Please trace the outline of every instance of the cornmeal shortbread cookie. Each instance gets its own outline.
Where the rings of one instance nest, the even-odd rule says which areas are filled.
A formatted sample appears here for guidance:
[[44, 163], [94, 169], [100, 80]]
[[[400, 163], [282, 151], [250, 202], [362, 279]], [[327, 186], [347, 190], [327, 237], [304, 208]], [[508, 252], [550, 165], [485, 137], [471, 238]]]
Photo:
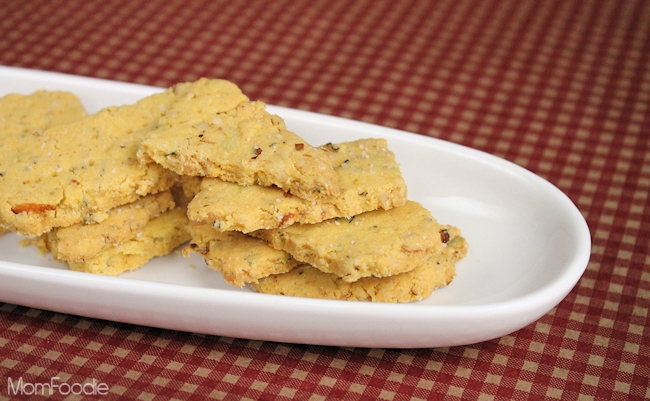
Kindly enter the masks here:
[[261, 278], [274, 274], [285, 273], [299, 264], [292, 256], [285, 252], [272, 248], [264, 241], [236, 231], [221, 232], [206, 224], [190, 225], [190, 232], [192, 237], [190, 245], [183, 250], [186, 257], [190, 251], [194, 251], [202, 255], [207, 265], [217, 271], [221, 272], [225, 280], [229, 283], [236, 286], [242, 286], [248, 283], [255, 283]]
[[143, 134], [156, 126], [159, 119], [177, 98], [175, 90], [171, 89], [143, 99], [134, 105], [106, 108], [97, 113], [69, 123], [56, 125], [45, 130], [17, 134], [7, 138], [0, 150], [0, 160], [4, 160], [0, 183], [0, 219], [4, 227], [23, 235], [36, 236], [49, 231], [54, 227], [63, 227], [84, 221], [88, 222], [103, 218], [107, 210], [117, 206], [132, 202], [144, 195], [167, 189], [176, 181], [178, 175], [154, 163], [141, 164], [136, 156]]
[[145, 163], [153, 161], [182, 175], [214, 177], [243, 185], [277, 186], [297, 196], [309, 199], [335, 195], [339, 192], [337, 178], [332, 168], [329, 157], [323, 151], [315, 149], [294, 133], [287, 130], [282, 119], [267, 112], [263, 102], [249, 102], [247, 97], [233, 84], [227, 81], [202, 79], [185, 87], [187, 93], [160, 121], [158, 128], [147, 135], [138, 154], [139, 159]]
[[415, 201], [408, 201], [404, 206], [391, 209], [367, 212], [351, 218], [337, 218], [314, 224], [299, 224], [277, 229], [256, 231], [250, 234], [265, 240], [275, 248], [286, 251], [299, 261], [310, 264], [324, 272], [335, 274], [347, 282], [353, 282], [364, 277], [386, 277], [410, 271], [422, 264], [431, 255], [441, 252], [443, 245], [440, 232], [441, 228], [428, 210]]
[[40, 90], [29, 95], [15, 94], [9, 94], [0, 98], [0, 141], [14, 135], [23, 134], [31, 134], [35, 132], [40, 132], [55, 125], [71, 122], [86, 116], [86, 112], [80, 100], [73, 93], [58, 91], [48, 91]]
[[467, 254], [467, 243], [455, 227], [444, 227], [441, 236], [447, 236], [447, 243], [441, 252], [430, 255], [423, 264], [408, 272], [382, 278], [370, 277], [362, 278], [352, 283], [347, 282], [333, 274], [325, 273], [304, 263], [287, 273], [274, 275], [262, 279], [257, 283], [253, 283], [253, 287], [260, 292], [269, 294], [342, 300], [403, 303], [421, 300], [429, 296], [436, 289], [449, 285], [455, 276], [455, 263]]
[[94, 257], [81, 262], [67, 262], [71, 270], [115, 276], [127, 271], [139, 268], [155, 257], [166, 255], [190, 239], [190, 235], [187, 229], [188, 221], [185, 208], [174, 208], [149, 221], [139, 235], [119, 245], [105, 249]]
[[145, 228], [149, 221], [175, 206], [170, 190], [155, 194], [151, 194], [129, 204], [117, 207], [107, 212], [107, 218], [100, 222], [88, 224], [78, 223], [68, 227], [55, 228], [50, 232], [43, 234], [47, 249], [52, 252], [56, 259], [69, 262], [82, 262], [90, 259], [106, 249], [116, 246], [134, 238]]
[[380, 208], [387, 209], [404, 205], [407, 199], [407, 189], [394, 155], [388, 148], [385, 139], [364, 139], [355, 141], [321, 146], [322, 150], [329, 155], [337, 175], [341, 191], [339, 195], [312, 201], [289, 195], [278, 187], [243, 186], [212, 178], [203, 179], [200, 191], [188, 207], [188, 215], [191, 220], [211, 224], [223, 231], [237, 230], [245, 233], [261, 229], [268, 229], [286, 226], [296, 223], [315, 223], [335, 217], [351, 216]]
[[[11, 137], [37, 134], [50, 127], [74, 121], [86, 116], [86, 112], [80, 100], [73, 93], [58, 91], [47, 91], [41, 90], [28, 95], [16, 94], [9, 94], [0, 98], [0, 146], [3, 150], [16, 148]], [[0, 181], [4, 180], [5, 173], [11, 166], [12, 161], [4, 151], [0, 151]], [[0, 227], [0, 234], [7, 231]], [[3, 224], [0, 218], [0, 226]]]

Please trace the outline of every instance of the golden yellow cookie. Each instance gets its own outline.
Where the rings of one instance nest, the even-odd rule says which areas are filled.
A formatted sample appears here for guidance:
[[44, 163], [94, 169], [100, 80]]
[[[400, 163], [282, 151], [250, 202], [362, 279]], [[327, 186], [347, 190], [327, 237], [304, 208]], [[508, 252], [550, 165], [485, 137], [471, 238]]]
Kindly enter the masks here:
[[387, 209], [404, 205], [407, 199], [407, 188], [393, 153], [389, 150], [385, 139], [364, 139], [340, 144], [328, 144], [320, 148], [331, 158], [341, 189], [341, 194], [312, 201], [289, 195], [278, 187], [243, 186], [212, 178], [203, 179], [200, 191], [188, 207], [188, 215], [191, 220], [211, 224], [222, 231], [238, 230], [245, 233], [261, 229], [268, 229], [282, 227], [297, 223], [311, 224], [335, 217], [351, 216], [380, 208]]
[[409, 201], [403, 206], [387, 210], [379, 210], [368, 212], [349, 218], [335, 218], [315, 224], [299, 224], [277, 229], [256, 231], [250, 234], [265, 240], [275, 248], [286, 251], [297, 260], [311, 265], [327, 273], [333, 273], [347, 282], [353, 282], [364, 277], [386, 277], [410, 271], [422, 264], [430, 255], [440, 252], [443, 246], [440, 233], [441, 228], [430, 212], [418, 203], [413, 201]]
[[106, 249], [123, 243], [139, 235], [151, 219], [155, 218], [165, 211], [175, 206], [170, 190], [146, 196], [129, 204], [117, 207], [107, 212], [107, 218], [100, 222], [87, 224], [78, 223], [68, 227], [56, 228], [43, 235], [47, 249], [59, 260], [71, 262], [82, 262], [90, 259]]
[[14, 135], [39, 133], [52, 126], [77, 120], [85, 116], [86, 112], [80, 100], [73, 93], [58, 91], [48, 91], [40, 90], [29, 95], [15, 94], [9, 94], [0, 98], [0, 141]]
[[287, 130], [282, 119], [267, 112], [263, 102], [249, 102], [247, 97], [233, 84], [227, 81], [202, 79], [184, 88], [188, 93], [161, 119], [159, 127], [147, 135], [138, 154], [139, 159], [145, 163], [153, 161], [182, 175], [214, 177], [243, 185], [277, 186], [298, 196], [309, 199], [337, 194], [339, 190], [336, 175], [333, 171], [329, 157], [323, 152], [312, 147], [296, 134]]
[[82, 262], [67, 262], [71, 270], [115, 276], [127, 271], [136, 269], [143, 266], [150, 260], [155, 257], [167, 255], [179, 246], [188, 241], [190, 237], [187, 227], [188, 222], [185, 209], [181, 208], [174, 208], [149, 221], [140, 234], [133, 238], [116, 246], [107, 248], [95, 256]]
[[[49, 127], [74, 121], [86, 116], [86, 112], [80, 100], [73, 93], [58, 91], [47, 91], [41, 90], [28, 95], [16, 94], [9, 94], [0, 98], [0, 147], [4, 151], [0, 151], [0, 181], [3, 181], [6, 173], [11, 166], [12, 160], [4, 150], [15, 148], [13, 136], [36, 136]], [[0, 227], [0, 234], [7, 230]]]
[[65, 227], [79, 222], [99, 220], [104, 212], [114, 207], [132, 202], [142, 196], [169, 188], [176, 180], [176, 174], [154, 163], [140, 164], [136, 156], [143, 134], [158, 125], [158, 120], [177, 98], [174, 90], [168, 90], [143, 99], [134, 105], [106, 108], [97, 113], [66, 124], [55, 125], [43, 131], [14, 135], [7, 139], [0, 150], [0, 160], [7, 160], [0, 182], [0, 219], [5, 227], [22, 235], [36, 236], [49, 231], [55, 227]]
[[220, 232], [206, 224], [193, 225], [189, 227], [192, 239], [190, 245], [183, 250], [186, 256], [192, 251], [202, 254], [207, 265], [217, 271], [221, 272], [225, 280], [229, 283], [236, 286], [242, 286], [247, 283], [256, 282], [261, 278], [274, 274], [285, 273], [299, 264], [291, 256], [285, 252], [272, 248], [264, 241], [236, 231], [226, 232]]
[[431, 257], [425, 263], [411, 271], [384, 278], [366, 277], [350, 283], [333, 274], [325, 273], [315, 268], [305, 264], [299, 266], [287, 273], [271, 276], [261, 279], [259, 283], [252, 284], [255, 289], [262, 293], [302, 297], [339, 300], [405, 303], [420, 300], [429, 296], [435, 288], [443, 287], [454, 278], [447, 275], [447, 266], [450, 262], [440, 264]]
[[259, 292], [271, 294], [340, 300], [382, 302], [403, 303], [421, 300], [429, 296], [436, 289], [449, 285], [455, 276], [455, 262], [464, 257], [467, 251], [467, 243], [458, 230], [452, 227], [445, 227], [449, 239], [446, 245], [440, 252], [430, 255], [423, 264], [408, 272], [382, 278], [370, 277], [362, 278], [352, 283], [348, 282], [333, 274], [329, 274], [305, 264], [300, 265], [287, 273], [274, 275], [262, 279], [257, 283], [253, 283], [253, 287]]

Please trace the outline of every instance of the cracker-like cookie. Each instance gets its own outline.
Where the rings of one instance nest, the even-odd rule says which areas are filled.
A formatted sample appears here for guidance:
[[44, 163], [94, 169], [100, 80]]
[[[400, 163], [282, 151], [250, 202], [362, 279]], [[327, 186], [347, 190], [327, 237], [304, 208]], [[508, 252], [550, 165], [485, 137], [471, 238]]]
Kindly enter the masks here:
[[232, 285], [241, 287], [247, 283], [255, 283], [261, 278], [274, 274], [285, 273], [300, 264], [287, 253], [271, 247], [264, 241], [236, 231], [221, 232], [206, 224], [190, 225], [190, 232], [192, 237], [190, 245], [183, 250], [186, 257], [190, 251], [194, 251], [202, 255], [207, 265], [217, 271], [221, 272], [225, 280]]
[[187, 208], [190, 220], [211, 224], [222, 231], [238, 230], [245, 233], [261, 229], [268, 229], [286, 226], [296, 223], [311, 224], [335, 217], [352, 216], [379, 208], [388, 209], [404, 205], [407, 199], [407, 188], [393, 153], [389, 150], [385, 139], [364, 139], [340, 144], [327, 144], [320, 148], [329, 155], [336, 172], [341, 190], [340, 195], [311, 201], [289, 195], [278, 187], [243, 186], [216, 179], [207, 178], [203, 180], [201, 190]]
[[[50, 127], [74, 121], [86, 116], [86, 112], [80, 100], [73, 93], [58, 91], [47, 91], [41, 90], [28, 95], [16, 94], [9, 94], [0, 98], [0, 147], [4, 150], [14, 148], [21, 149], [13, 144], [16, 140], [11, 137], [37, 134]], [[0, 151], [0, 181], [4, 181], [4, 174], [11, 166], [12, 160], [5, 151]], [[0, 234], [8, 231], [0, 227]], [[2, 222], [0, 217], [0, 226]]]
[[465, 256], [467, 251], [467, 243], [458, 230], [452, 227], [446, 227], [449, 241], [442, 251], [431, 255], [422, 264], [411, 271], [384, 278], [370, 277], [362, 278], [352, 283], [347, 282], [333, 274], [325, 273], [306, 264], [302, 264], [287, 273], [274, 275], [262, 279], [252, 285], [259, 292], [270, 294], [340, 300], [403, 303], [421, 300], [429, 296], [436, 289], [449, 285], [455, 276], [455, 262]]
[[144, 195], [167, 189], [175, 182], [178, 175], [154, 163], [142, 164], [135, 157], [143, 134], [156, 126], [160, 117], [178, 97], [172, 89], [143, 99], [134, 105], [106, 108], [97, 113], [66, 124], [59, 124], [45, 130], [13, 135], [5, 141], [0, 149], [0, 159], [5, 161], [0, 172], [0, 217], [4, 227], [23, 235], [36, 236], [49, 231], [54, 227], [64, 227], [83, 221], [97, 220], [101, 214], [114, 207], [132, 202]]
[[43, 235], [46, 246], [56, 259], [69, 262], [82, 262], [90, 259], [108, 248], [116, 246], [134, 238], [145, 228], [149, 221], [175, 206], [170, 190], [155, 194], [151, 194], [129, 204], [117, 207], [107, 212], [107, 218], [100, 222], [87, 224], [78, 223], [68, 227], [56, 228]]
[[174, 208], [149, 221], [140, 234], [133, 238], [116, 246], [107, 248], [95, 256], [82, 262], [67, 262], [71, 270], [115, 276], [127, 271], [139, 268], [155, 257], [167, 255], [176, 248], [189, 240], [190, 236], [187, 227], [189, 221], [186, 216], [186, 210], [182, 208]]
[[40, 132], [55, 125], [71, 122], [86, 116], [86, 112], [80, 100], [72, 93], [60, 91], [49, 91], [41, 90], [28, 95], [16, 94], [9, 94], [0, 98], [0, 142], [10, 136], [24, 134], [31, 134], [35, 132]]
[[243, 185], [277, 186], [297, 196], [310, 199], [338, 194], [337, 177], [332, 168], [330, 160], [325, 153], [312, 147], [296, 134], [287, 130], [282, 118], [266, 112], [264, 103], [258, 101], [252, 102], [233, 84], [227, 81], [202, 79], [184, 88], [189, 92], [160, 120], [159, 127], [146, 136], [138, 155], [142, 162], [153, 161], [182, 175], [214, 177]]
[[366, 277], [350, 283], [333, 274], [325, 273], [307, 264], [303, 264], [286, 273], [267, 277], [251, 285], [259, 292], [269, 294], [338, 300], [404, 303], [420, 300], [429, 296], [435, 288], [439, 288], [444, 286], [453, 279], [447, 275], [449, 261], [440, 265], [432, 256], [425, 263], [411, 271], [384, 278]]
[[347, 282], [353, 282], [364, 277], [386, 277], [410, 271], [423, 263], [431, 255], [441, 251], [443, 245], [440, 232], [441, 228], [428, 210], [415, 201], [409, 201], [403, 206], [391, 209], [367, 212], [351, 218], [335, 218], [315, 224], [299, 224], [277, 229], [256, 231], [250, 234], [265, 240], [275, 248], [286, 251], [299, 261], [310, 264], [327, 273], [335, 274]]

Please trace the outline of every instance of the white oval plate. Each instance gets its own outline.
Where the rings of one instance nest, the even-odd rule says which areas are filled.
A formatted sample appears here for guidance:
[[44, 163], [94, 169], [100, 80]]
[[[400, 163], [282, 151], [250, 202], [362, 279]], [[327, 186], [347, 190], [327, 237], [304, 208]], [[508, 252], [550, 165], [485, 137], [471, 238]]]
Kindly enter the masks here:
[[[511, 333], [535, 321], [559, 303], [570, 291], [584, 272], [590, 255], [591, 241], [586, 222], [575, 206], [560, 190], [536, 175], [512, 163], [482, 152], [440, 140], [365, 123], [286, 108], [269, 106], [270, 111], [283, 117], [289, 128], [314, 145], [371, 137], [385, 137], [400, 163], [409, 189], [409, 198], [425, 205], [440, 222], [460, 227], [470, 244], [469, 256], [457, 264], [457, 276], [448, 287], [437, 290], [426, 300], [409, 304], [384, 304], [322, 300], [266, 295], [228, 285], [198, 257], [186, 259], [176, 254], [154, 260], [139, 270], [114, 278], [70, 271], [49, 256], [42, 257], [33, 247], [21, 247], [19, 236], [8, 234], [0, 237], [0, 301], [59, 312], [169, 329], [233, 337], [284, 342], [342, 346], [397, 348], [438, 347], [469, 344], [492, 339]], [[38, 89], [67, 90], [76, 93], [92, 113], [106, 106], [132, 103], [160, 88], [39, 71], [0, 67], [0, 93], [30, 93]]]

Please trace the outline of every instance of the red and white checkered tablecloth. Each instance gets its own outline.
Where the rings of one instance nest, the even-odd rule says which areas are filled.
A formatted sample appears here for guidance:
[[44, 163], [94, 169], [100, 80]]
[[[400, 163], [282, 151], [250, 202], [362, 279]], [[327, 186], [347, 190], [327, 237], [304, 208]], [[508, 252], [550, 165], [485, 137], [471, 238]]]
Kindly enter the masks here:
[[650, 115], [650, 2], [642, 0], [618, 1], [540, 0], [441, 1], [301, 0], [236, 1], [134, 1], [0, 0], [0, 64], [162, 86], [206, 76], [232, 80], [250, 97], [274, 104], [352, 118], [460, 143], [515, 162], [550, 181], [568, 195], [588, 221], [593, 241], [591, 260], [574, 290], [555, 308], [534, 323], [505, 337], [477, 344], [441, 349], [358, 349], [274, 343], [186, 333], [80, 317], [0, 303], [0, 399], [10, 398], [6, 380], [22, 377], [27, 382], [48, 382], [53, 376], [66, 383], [101, 382], [110, 387], [105, 399], [184, 399], [370, 400], [443, 399], [494, 400], [527, 399], [597, 400], [650, 400]]

